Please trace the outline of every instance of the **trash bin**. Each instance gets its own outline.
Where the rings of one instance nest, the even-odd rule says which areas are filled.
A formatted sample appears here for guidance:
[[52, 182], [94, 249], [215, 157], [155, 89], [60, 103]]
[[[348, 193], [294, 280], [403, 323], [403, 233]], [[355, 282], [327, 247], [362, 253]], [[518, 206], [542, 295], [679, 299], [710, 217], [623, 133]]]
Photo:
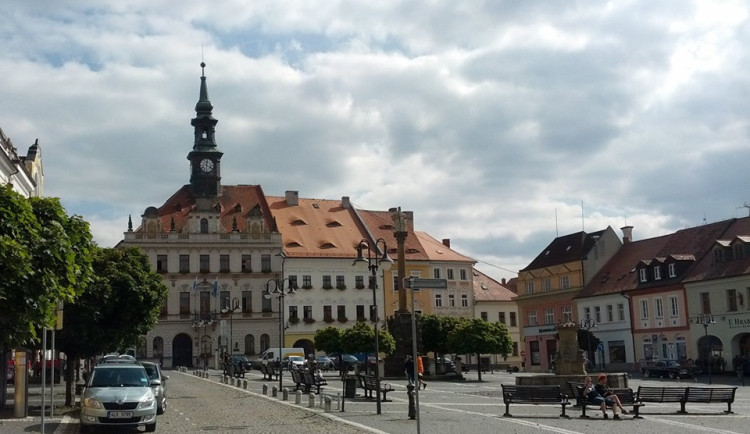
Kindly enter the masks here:
[[344, 390], [344, 398], [355, 398], [356, 394], [357, 383], [357, 379], [354, 377], [350, 377], [346, 376], [342, 378]]

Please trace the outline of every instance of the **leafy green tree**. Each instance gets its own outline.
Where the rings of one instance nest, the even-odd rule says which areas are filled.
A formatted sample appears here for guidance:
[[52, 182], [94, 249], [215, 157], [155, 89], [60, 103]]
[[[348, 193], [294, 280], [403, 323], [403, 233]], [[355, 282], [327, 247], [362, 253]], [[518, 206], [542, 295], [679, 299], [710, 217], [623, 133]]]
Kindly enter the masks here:
[[[349, 353], [375, 353], [375, 332], [374, 328], [365, 322], [358, 322], [352, 327], [344, 330], [341, 335], [343, 350]], [[379, 331], [378, 351], [391, 355], [395, 349], [395, 340], [389, 332], [385, 331]]]
[[[476, 354], [479, 361], [481, 354], [501, 354], [505, 357], [512, 352], [512, 341], [504, 324], [485, 321], [481, 319], [471, 319], [462, 322], [449, 334], [448, 339], [450, 347], [456, 352], [462, 354]], [[478, 369], [478, 380], [481, 381], [481, 369]]]
[[323, 351], [329, 354], [336, 352], [341, 352], [343, 351], [341, 343], [341, 330], [333, 326], [329, 326], [316, 331], [314, 337], [314, 345], [316, 350]]
[[430, 314], [420, 316], [421, 326], [422, 346], [423, 352], [434, 352], [436, 356], [443, 355], [451, 352], [448, 341], [448, 337], [462, 320], [460, 318]]
[[[65, 307], [65, 324], [59, 335], [60, 347], [72, 360], [94, 356], [99, 353], [115, 351], [119, 349], [136, 346], [143, 335], [150, 331], [156, 323], [163, 302], [167, 295], [168, 289], [164, 285], [160, 276], [152, 270], [148, 257], [138, 249], [133, 247], [121, 249], [96, 249], [93, 265], [96, 275], [86, 292], [71, 305]], [[69, 386], [66, 396], [66, 405], [71, 405], [74, 368], [73, 363], [69, 363], [67, 377]]]

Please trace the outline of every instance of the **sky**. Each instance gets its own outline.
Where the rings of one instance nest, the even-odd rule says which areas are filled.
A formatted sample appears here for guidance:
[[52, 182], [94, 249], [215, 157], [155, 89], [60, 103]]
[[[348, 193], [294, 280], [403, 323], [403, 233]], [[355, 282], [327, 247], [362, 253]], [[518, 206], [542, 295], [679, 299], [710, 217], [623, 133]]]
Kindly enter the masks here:
[[159, 206], [190, 179], [187, 155], [193, 144], [192, 120], [204, 61], [218, 144], [222, 153], [222, 184], [259, 184], [267, 195], [280, 196], [293, 189], [306, 198], [337, 199], [347, 195], [357, 208], [381, 210], [397, 207], [415, 212], [415, 227], [438, 239], [450, 238], [453, 249], [477, 260], [477, 268], [497, 279], [514, 277], [558, 235], [632, 225], [636, 241], [724, 219], [747, 216], [750, 203], [750, 114], [749, 3], [744, 1], [494, 1], [414, 0], [396, 1], [216, 0], [200, 2], [139, 0], [14, 1], [3, 6], [0, 95], [0, 127], [23, 155], [37, 137], [42, 149], [46, 196], [59, 197], [69, 213], [85, 217], [99, 246], [111, 247], [121, 240], [131, 214], [136, 225], [147, 206]]

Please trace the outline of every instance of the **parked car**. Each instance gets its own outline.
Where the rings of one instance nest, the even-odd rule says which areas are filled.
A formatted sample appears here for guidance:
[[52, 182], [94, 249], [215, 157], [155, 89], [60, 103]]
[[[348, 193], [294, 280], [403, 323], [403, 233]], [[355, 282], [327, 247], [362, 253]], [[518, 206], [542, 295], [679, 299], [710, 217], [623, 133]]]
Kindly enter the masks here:
[[235, 368], [240, 367], [245, 371], [248, 371], [252, 369], [252, 364], [248, 357], [242, 354], [235, 354], [231, 356], [232, 362], [234, 364]]
[[[141, 363], [147, 372], [157, 403], [157, 414], [163, 414], [167, 406], [166, 382], [169, 377], [164, 375], [158, 363], [143, 361]], [[153, 380], [157, 380], [158, 384], [154, 384]]]
[[[350, 354], [342, 354], [341, 356], [344, 367], [346, 371], [353, 371], [360, 362], [356, 357]], [[338, 355], [335, 354], [330, 356], [331, 360], [332, 360], [334, 365], [334, 369], [339, 370], [339, 362]]]
[[436, 372], [452, 373], [456, 373], [456, 368], [455, 363], [450, 357], [444, 356], [445, 357], [440, 357], [435, 360], [436, 366]]
[[84, 433], [89, 432], [92, 428], [129, 427], [145, 426], [146, 432], [154, 432], [156, 428], [157, 406], [156, 399], [152, 387], [158, 385], [158, 380], [149, 380], [146, 370], [140, 363], [105, 363], [96, 365], [92, 371], [81, 397], [80, 410], [80, 432]]
[[130, 364], [137, 363], [136, 358], [130, 355], [122, 354], [124, 355], [116, 354], [109, 354], [102, 357], [97, 363], [100, 364], [123, 363]]
[[647, 363], [646, 366], [641, 367], [641, 372], [645, 377], [649, 377], [653, 376], [658, 377], [667, 377], [673, 379], [678, 378], [689, 378], [695, 376], [695, 371], [686, 367], [681, 366], [680, 363], [674, 360], [659, 360], [659, 361]]
[[325, 372], [326, 371], [332, 370], [334, 369], [334, 365], [333, 361], [330, 357], [326, 356], [317, 356], [316, 358], [316, 362], [318, 369]]
[[287, 356], [282, 361], [282, 368], [287, 370], [292, 369], [301, 369], [305, 366], [306, 362], [305, 358], [301, 356]]

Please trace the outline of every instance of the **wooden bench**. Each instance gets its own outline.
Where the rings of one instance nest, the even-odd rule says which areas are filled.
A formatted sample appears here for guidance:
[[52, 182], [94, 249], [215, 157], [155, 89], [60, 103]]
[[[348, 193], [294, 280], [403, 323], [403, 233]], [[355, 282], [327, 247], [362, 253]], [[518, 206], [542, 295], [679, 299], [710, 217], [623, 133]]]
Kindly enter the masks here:
[[295, 390], [304, 390], [305, 387], [304, 380], [299, 370], [292, 370], [291, 373], [292, 381], [294, 382], [295, 386]]
[[568, 381], [567, 383], [569, 387], [570, 394], [569, 396], [575, 397], [575, 402], [574, 406], [577, 407], [583, 406], [582, 405], [585, 400], [583, 398], [582, 390], [585, 384], [581, 382], [574, 382]]
[[[639, 411], [639, 408], [644, 405], [642, 402], [637, 401], [637, 394], [630, 388], [611, 388], [610, 390], [619, 398], [620, 402], [623, 406], [632, 406], [634, 415], [634, 418], [642, 418], [638, 415]], [[577, 402], [580, 402], [582, 413], [580, 418], [591, 418], [586, 413], [587, 406], [593, 406], [600, 409], [600, 404], [595, 404], [589, 401], [584, 395], [584, 384], [574, 386], [576, 387], [576, 396]]]
[[260, 370], [264, 377], [264, 379], [272, 380], [276, 379], [278, 381], [279, 373], [274, 366], [270, 364], [265, 364], [267, 365], [261, 365], [261, 366]]
[[312, 372], [306, 371], [298, 371], [301, 376], [304, 387], [303, 393], [310, 393], [313, 387], [316, 389], [316, 394], [320, 394], [321, 388], [323, 385], [327, 385], [327, 381], [325, 379], [317, 378]]
[[[636, 399], [641, 403], [668, 403], [672, 402], [681, 404], [681, 408], [684, 408], [684, 403], [685, 395], [687, 391], [688, 387], [676, 387], [670, 386], [666, 387], [646, 386], [639, 386]], [[641, 418], [639, 412], [639, 408], [634, 408], [635, 412], [634, 418]]]
[[502, 389], [503, 399], [506, 408], [504, 417], [512, 417], [509, 411], [509, 407], [511, 403], [522, 403], [539, 405], [540, 404], [549, 404], [560, 405], [562, 410], [560, 417], [569, 418], [566, 414], [566, 406], [570, 404], [568, 400], [568, 395], [561, 393], [559, 385], [541, 385], [537, 386], [527, 385], [517, 385], [501, 384]]
[[728, 405], [728, 409], [723, 413], [728, 414], [733, 414], [731, 407], [734, 401], [737, 387], [688, 387], [684, 399], [681, 403], [681, 408], [680, 413], [686, 413], [685, 408], [685, 403], [725, 403]]
[[[368, 399], [377, 398], [377, 382], [375, 376], [365, 375], [359, 375], [360, 388], [361, 386], [365, 392], [365, 397]], [[380, 392], [382, 397], [380, 402], [390, 402], [392, 401], [387, 399], [387, 393], [394, 390], [390, 384], [381, 382], [380, 387]]]

